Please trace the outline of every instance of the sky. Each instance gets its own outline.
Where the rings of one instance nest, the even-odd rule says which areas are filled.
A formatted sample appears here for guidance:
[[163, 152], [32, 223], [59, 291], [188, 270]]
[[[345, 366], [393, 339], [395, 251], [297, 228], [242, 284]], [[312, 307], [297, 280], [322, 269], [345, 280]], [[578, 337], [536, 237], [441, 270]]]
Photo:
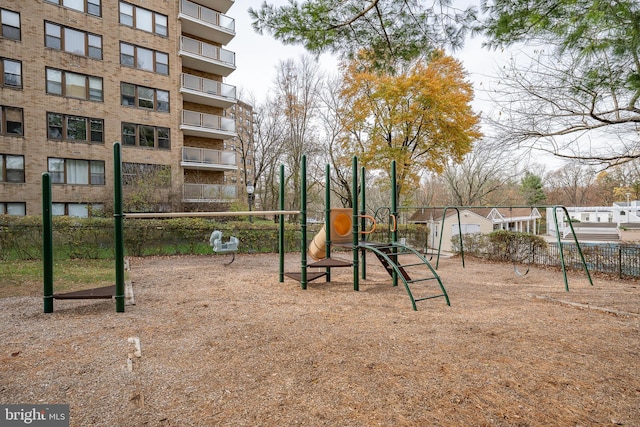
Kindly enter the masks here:
[[[305, 49], [301, 46], [284, 45], [269, 35], [261, 35], [255, 32], [251, 26], [251, 20], [247, 11], [249, 7], [258, 8], [262, 2], [254, 0], [235, 0], [234, 4], [227, 14], [235, 19], [236, 36], [225, 48], [236, 53], [236, 70], [227, 78], [225, 82], [237, 87], [240, 99], [247, 100], [249, 93], [253, 93], [258, 101], [263, 100], [274, 81], [279, 62], [290, 58], [297, 59], [306, 53]], [[478, 38], [472, 38], [467, 41], [463, 50], [452, 54], [462, 61], [469, 74], [469, 80], [474, 83], [478, 103], [482, 102], [487, 99], [482, 93], [492, 80], [491, 75], [497, 74], [493, 71], [509, 58], [509, 53], [489, 51], [481, 46], [482, 39]], [[320, 65], [323, 70], [332, 71], [337, 65], [337, 59], [329, 54], [325, 54], [320, 57]], [[268, 0], [272, 4], [286, 4], [284, 0]]]
[[[252, 93], [257, 102], [264, 101], [276, 77], [276, 71], [280, 62], [292, 58], [296, 60], [308, 52], [301, 46], [284, 45], [269, 35], [261, 35], [252, 30], [250, 17], [247, 11], [249, 7], [258, 8], [264, 0], [236, 0], [227, 15], [235, 19], [236, 36], [225, 48], [236, 53], [236, 70], [224, 82], [236, 86], [239, 100], [249, 101]], [[467, 39], [462, 50], [450, 54], [461, 61], [468, 74], [468, 79], [473, 83], [475, 98], [472, 105], [475, 112], [485, 116], [490, 114], [494, 108], [488, 93], [497, 80], [497, 70], [509, 61], [511, 55], [510, 51], [491, 50], [481, 47], [482, 39], [477, 37]], [[328, 54], [320, 56], [319, 64], [322, 70], [330, 72], [336, 69], [337, 59]], [[550, 156], [533, 159], [537, 162], [544, 162], [548, 167], [547, 171], [561, 166], [563, 162]], [[286, 4], [288, 0], [266, 0], [271, 4]]]
[[[236, 86], [239, 98], [245, 101], [249, 99], [249, 94], [253, 94], [258, 101], [264, 100], [276, 77], [276, 72], [279, 62], [291, 58], [297, 59], [307, 52], [302, 46], [296, 46], [284, 45], [269, 35], [261, 35], [255, 32], [251, 25], [251, 20], [247, 11], [249, 7], [259, 8], [263, 1], [249, 0], [235, 0], [234, 4], [227, 14], [235, 19], [236, 37], [224, 48], [235, 52], [236, 58], [236, 70], [226, 79], [226, 83]], [[323, 67], [329, 69], [336, 64], [336, 60], [329, 55], [323, 55], [320, 59]], [[286, 3], [280, 0], [269, 0], [269, 3], [277, 4]]]

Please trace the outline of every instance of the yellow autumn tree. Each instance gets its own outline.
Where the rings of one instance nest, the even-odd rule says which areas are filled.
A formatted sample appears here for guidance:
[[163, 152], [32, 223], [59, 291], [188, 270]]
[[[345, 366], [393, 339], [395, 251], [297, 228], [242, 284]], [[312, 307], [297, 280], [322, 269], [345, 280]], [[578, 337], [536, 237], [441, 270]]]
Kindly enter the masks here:
[[472, 148], [473, 142], [482, 136], [479, 130], [479, 116], [473, 112], [470, 104], [473, 98], [473, 89], [460, 62], [442, 52], [437, 52], [426, 59], [414, 62], [409, 66], [399, 66], [393, 70], [384, 70], [374, 67], [366, 52], [362, 52], [357, 58], [346, 65], [343, 80], [342, 95], [345, 107], [341, 115], [349, 136], [342, 140], [345, 150], [358, 155], [363, 165], [370, 169], [389, 171], [392, 160], [396, 160], [397, 180], [400, 195], [404, 187], [418, 184], [420, 172], [427, 170], [441, 172], [449, 160], [459, 162]]

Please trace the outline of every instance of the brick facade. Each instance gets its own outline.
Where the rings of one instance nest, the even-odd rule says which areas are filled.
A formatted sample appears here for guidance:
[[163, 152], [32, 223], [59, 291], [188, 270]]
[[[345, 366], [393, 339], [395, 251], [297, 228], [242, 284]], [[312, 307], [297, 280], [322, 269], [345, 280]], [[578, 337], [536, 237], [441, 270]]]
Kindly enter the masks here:
[[[53, 185], [53, 203], [92, 203], [110, 205], [113, 197], [113, 143], [123, 140], [123, 123], [139, 124], [138, 131], [156, 131], [156, 145], [163, 129], [170, 129], [170, 149], [123, 145], [122, 162], [171, 166], [171, 209], [182, 208], [182, 186], [194, 172], [181, 165], [183, 145], [221, 151], [228, 136], [220, 137], [215, 133], [207, 136], [184, 135], [182, 111], [189, 110], [221, 117], [226, 115], [224, 106], [208, 105], [183, 101], [181, 73], [187, 73], [218, 82], [225, 81], [221, 75], [183, 68], [180, 37], [185, 35], [205, 42], [210, 46], [222, 47], [214, 40], [209, 40], [197, 34], [186, 34], [183, 29], [183, 6], [204, 7], [215, 4], [210, 0], [202, 0], [200, 4], [184, 0], [167, 0], [163, 1], [127, 0], [126, 5], [140, 8], [140, 16], [151, 13], [157, 23], [167, 16], [168, 28], [166, 36], [120, 23], [121, 0], [85, 0], [85, 6], [100, 4], [100, 16], [56, 4], [56, 0], [0, 0], [0, 8], [7, 13], [7, 22], [19, 13], [20, 40], [13, 40], [10, 33], [1, 33], [0, 58], [21, 62], [22, 87], [0, 86], [0, 106], [23, 108], [23, 135], [9, 134], [4, 125], [0, 131], [0, 155], [24, 156], [24, 183], [0, 180], [0, 204], [25, 203], [27, 216], [41, 214], [41, 175], [48, 170], [48, 158], [104, 161], [104, 182], [94, 185], [64, 183]], [[45, 22], [67, 29], [102, 37], [102, 60], [46, 46]], [[94, 143], [49, 138], [48, 113], [60, 115], [66, 119], [78, 117], [103, 121], [102, 142]], [[76, 97], [47, 93], [47, 69], [64, 72], [64, 78], [77, 80], [77, 75], [102, 78], [102, 100], [77, 99]], [[169, 112], [122, 105], [121, 83], [169, 92]], [[142, 58], [150, 51], [160, 53], [153, 58], [158, 70], [162, 64], [162, 54], [168, 54], [168, 75], [121, 64], [121, 42], [139, 47], [141, 54], [136, 58], [142, 68], [150, 66]], [[223, 182], [225, 172], [204, 166], [209, 182]], [[227, 8], [234, 4], [232, 0], [217, 2]], [[76, 43], [75, 39], [68, 40], [62, 36], [62, 43]]]

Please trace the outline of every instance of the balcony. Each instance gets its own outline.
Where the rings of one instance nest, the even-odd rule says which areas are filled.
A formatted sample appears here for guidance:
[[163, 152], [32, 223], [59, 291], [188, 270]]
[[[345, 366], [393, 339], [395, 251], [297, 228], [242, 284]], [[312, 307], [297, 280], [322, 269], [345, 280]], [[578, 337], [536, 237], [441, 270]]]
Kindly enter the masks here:
[[182, 32], [197, 35], [208, 40], [224, 45], [228, 44], [232, 40], [235, 35], [235, 20], [223, 14], [211, 9], [192, 2], [188, 0], [181, 0], [179, 18], [182, 24]]
[[204, 170], [213, 171], [234, 171], [238, 169], [236, 159], [236, 153], [227, 151], [190, 147], [183, 147], [182, 152], [182, 157], [181, 166], [186, 169]]
[[208, 8], [219, 12], [224, 13], [228, 12], [231, 7], [234, 3], [234, 0], [197, 0], [198, 3]]
[[185, 183], [183, 186], [183, 202], [230, 202], [238, 199], [238, 187], [235, 185], [209, 184], [193, 184]]
[[182, 59], [182, 66], [201, 71], [226, 77], [236, 69], [235, 62], [235, 53], [221, 48], [212, 44], [204, 43], [186, 36], [181, 36], [180, 41], [180, 49], [179, 54]]
[[181, 86], [180, 91], [183, 96], [183, 101], [223, 108], [225, 109], [237, 103], [236, 92], [236, 87], [213, 80], [203, 78], [188, 74], [182, 74], [181, 79]]
[[236, 125], [233, 119], [210, 114], [201, 113], [193, 111], [182, 110], [182, 121], [180, 128], [185, 135], [200, 137], [226, 140], [237, 136], [236, 129]]

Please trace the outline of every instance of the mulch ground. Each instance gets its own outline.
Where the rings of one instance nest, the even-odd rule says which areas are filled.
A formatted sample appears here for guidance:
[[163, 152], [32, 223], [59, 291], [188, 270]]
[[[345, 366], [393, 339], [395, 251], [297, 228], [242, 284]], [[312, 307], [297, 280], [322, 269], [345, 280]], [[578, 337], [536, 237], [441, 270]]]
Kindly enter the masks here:
[[[43, 314], [41, 296], [0, 298], [0, 403], [70, 404], [72, 426], [293, 426], [604, 426], [609, 425], [640, 426], [640, 285], [636, 282], [595, 277], [591, 286], [582, 272], [569, 273], [570, 292], [566, 292], [560, 270], [532, 268], [527, 276], [518, 276], [510, 264], [493, 264], [470, 258], [463, 269], [459, 258], [442, 259], [438, 270], [451, 301], [450, 308], [441, 297], [419, 302], [415, 312], [403, 286], [393, 287], [387, 273], [372, 259], [358, 293], [353, 290], [353, 272], [349, 269], [335, 270], [331, 282], [313, 281], [305, 291], [291, 278], [279, 283], [277, 255], [239, 255], [231, 265], [224, 265], [228, 258], [213, 255], [131, 259], [131, 274], [137, 304], [118, 314], [112, 301], [55, 301], [55, 313]], [[286, 257], [287, 272], [299, 269], [300, 259], [294, 253]], [[137, 357], [133, 338], [139, 339], [141, 352]], [[426, 285], [437, 293], [433, 280]]]

